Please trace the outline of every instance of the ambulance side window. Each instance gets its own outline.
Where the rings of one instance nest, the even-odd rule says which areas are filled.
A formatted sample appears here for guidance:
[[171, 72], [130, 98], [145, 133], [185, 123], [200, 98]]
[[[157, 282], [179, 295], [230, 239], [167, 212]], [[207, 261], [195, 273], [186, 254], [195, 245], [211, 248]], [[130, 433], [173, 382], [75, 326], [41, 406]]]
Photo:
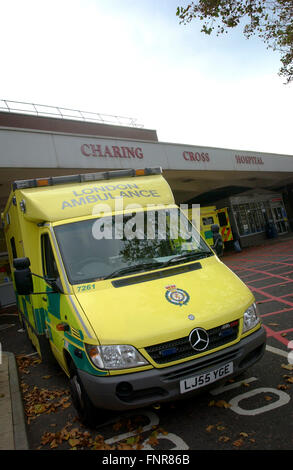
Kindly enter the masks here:
[[49, 236], [48, 234], [41, 235], [42, 256], [43, 268], [44, 276], [50, 278], [55, 279], [59, 278], [59, 275], [52, 248]]
[[202, 218], [203, 224], [204, 225], [210, 225], [214, 224], [214, 220], [213, 217], [204, 217]]

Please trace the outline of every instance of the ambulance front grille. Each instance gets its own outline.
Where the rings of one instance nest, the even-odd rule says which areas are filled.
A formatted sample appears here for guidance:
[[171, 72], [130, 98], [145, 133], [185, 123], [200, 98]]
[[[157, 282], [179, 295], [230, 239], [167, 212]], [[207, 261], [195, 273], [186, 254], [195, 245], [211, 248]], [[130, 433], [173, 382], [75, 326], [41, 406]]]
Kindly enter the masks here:
[[230, 343], [237, 339], [239, 328], [239, 321], [231, 322], [231, 324], [227, 328], [227, 324], [216, 327], [209, 330], [207, 332], [209, 336], [209, 342], [208, 346], [204, 351], [198, 352], [193, 349], [189, 341], [189, 336], [170, 341], [147, 347], [145, 349], [154, 362], [158, 364], [164, 364], [168, 363], [189, 357], [198, 355], [202, 352], [212, 351], [217, 348]]

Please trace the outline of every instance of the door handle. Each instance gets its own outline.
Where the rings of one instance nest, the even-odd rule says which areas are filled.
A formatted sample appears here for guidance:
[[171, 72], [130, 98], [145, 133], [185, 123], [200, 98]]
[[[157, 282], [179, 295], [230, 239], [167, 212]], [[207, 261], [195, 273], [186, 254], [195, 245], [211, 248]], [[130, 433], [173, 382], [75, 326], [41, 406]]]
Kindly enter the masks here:
[[42, 297], [42, 300], [46, 302], [48, 301], [48, 299], [44, 297]]

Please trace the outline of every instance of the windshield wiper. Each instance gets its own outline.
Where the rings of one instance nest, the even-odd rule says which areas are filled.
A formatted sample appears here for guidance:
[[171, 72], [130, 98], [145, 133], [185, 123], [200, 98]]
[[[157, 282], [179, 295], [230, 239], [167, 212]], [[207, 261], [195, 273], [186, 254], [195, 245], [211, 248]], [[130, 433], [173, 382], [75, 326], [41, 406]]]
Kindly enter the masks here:
[[158, 262], [144, 263], [137, 265], [127, 266], [116, 270], [102, 278], [101, 279], [105, 280], [117, 277], [136, 272], [143, 271], [147, 269], [154, 269], [159, 268], [166, 267], [173, 263], [193, 259], [199, 259], [207, 257], [212, 255], [212, 252], [207, 252], [204, 251], [200, 252], [187, 253], [183, 255], [178, 255], [173, 257], [165, 262]]
[[163, 263], [158, 262], [152, 263], [144, 263], [137, 265], [124, 267], [117, 270], [116, 270], [103, 278], [104, 280], [116, 277], [122, 276], [125, 274], [132, 273], [145, 270], [145, 269], [158, 268], [165, 264]]
[[187, 253], [180, 255], [175, 256], [170, 259], [164, 263], [164, 267], [168, 266], [173, 263], [187, 260], [196, 259], [201, 259], [207, 257], [212, 256], [213, 253], [212, 252], [200, 251], [202, 252], [197, 252]]

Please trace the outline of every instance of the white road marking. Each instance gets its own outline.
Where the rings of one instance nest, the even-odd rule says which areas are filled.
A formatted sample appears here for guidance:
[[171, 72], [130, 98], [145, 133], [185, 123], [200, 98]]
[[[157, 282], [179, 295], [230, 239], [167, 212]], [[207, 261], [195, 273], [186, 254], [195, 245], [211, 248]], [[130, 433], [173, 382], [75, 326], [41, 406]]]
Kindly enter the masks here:
[[229, 384], [218, 387], [210, 391], [210, 394], [214, 396], [223, 393], [223, 392], [237, 388], [243, 385], [243, 384], [247, 384], [254, 381], [259, 380], [255, 377], [251, 377], [247, 379], [244, 378], [243, 380]]
[[[255, 389], [243, 394], [237, 396], [230, 400], [229, 404], [232, 405], [230, 409], [240, 415], [254, 416], [271, 410], [287, 404], [290, 400], [290, 396], [286, 393], [280, 390], [272, 388], [267, 388], [263, 387], [261, 388]], [[247, 399], [251, 397], [262, 393], [271, 393], [278, 396], [278, 400], [274, 402], [258, 408], [252, 409], [243, 409], [239, 404], [242, 400]]]
[[268, 345], [266, 345], [266, 350], [275, 354], [277, 354], [284, 357], [288, 358], [288, 352]]

